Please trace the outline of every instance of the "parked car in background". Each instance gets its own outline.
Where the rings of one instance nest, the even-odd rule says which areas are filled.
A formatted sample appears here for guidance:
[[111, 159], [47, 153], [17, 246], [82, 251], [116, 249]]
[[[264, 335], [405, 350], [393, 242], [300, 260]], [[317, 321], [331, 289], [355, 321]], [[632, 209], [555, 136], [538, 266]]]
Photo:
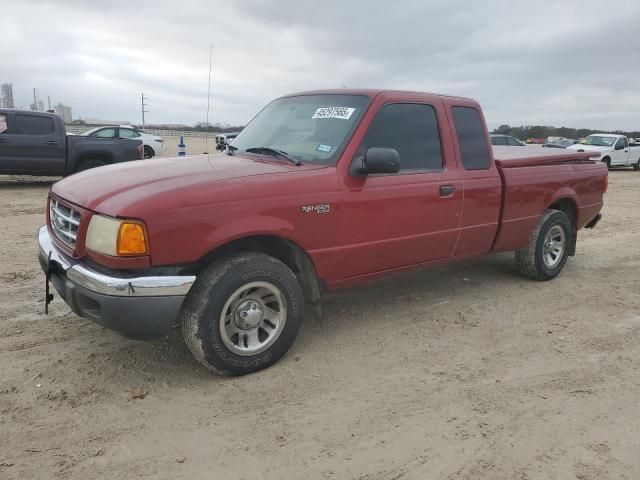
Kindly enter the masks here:
[[[337, 89], [285, 96], [272, 102], [257, 115], [227, 149], [227, 154], [199, 155], [188, 161], [178, 158], [107, 167], [100, 173], [85, 172], [53, 184], [48, 201], [50, 215], [38, 235], [40, 262], [52, 284], [75, 313], [130, 337], [145, 338], [164, 335], [180, 325], [189, 350], [206, 368], [229, 374], [248, 374], [274, 364], [291, 346], [306, 313], [321, 315], [320, 301], [324, 292], [355, 285], [393, 272], [496, 252], [515, 251], [516, 265], [522, 275], [541, 282], [556, 277], [575, 251], [578, 231], [597, 225], [607, 184], [607, 168], [590, 158], [595, 154], [531, 148], [491, 147], [480, 104], [470, 99], [411, 92]], [[70, 226], [64, 217], [78, 219]]]
[[543, 147], [552, 148], [566, 148], [570, 146], [578, 143], [578, 141], [574, 139], [571, 139], [563, 138], [550, 142], [546, 142], [542, 145]]
[[233, 140], [238, 136], [240, 132], [231, 132], [227, 133], [221, 134], [216, 135], [215, 139], [216, 145], [216, 151], [224, 151], [227, 147], [227, 145], [231, 144]]
[[164, 138], [154, 135], [134, 127], [126, 125], [119, 126], [104, 126], [95, 128], [87, 131], [81, 134], [83, 136], [89, 136], [103, 138], [115, 138], [138, 139], [142, 141], [144, 150], [144, 158], [151, 158], [162, 153], [165, 149]]
[[632, 166], [634, 170], [640, 170], [640, 147], [630, 148], [627, 136], [612, 134], [601, 133], [589, 135], [582, 144], [581, 143], [569, 146], [568, 148], [580, 152], [586, 152], [591, 151], [600, 153], [599, 159], [609, 167], [619, 167]]
[[492, 145], [497, 146], [525, 146], [525, 144], [519, 140], [514, 137], [506, 135], [498, 134], [490, 134]]
[[65, 176], [77, 172], [104, 165], [142, 159], [143, 147], [140, 140], [129, 139], [95, 138], [67, 135], [63, 119], [57, 114], [45, 112], [24, 111], [9, 109], [0, 109], [0, 174], [16, 174], [46, 176]]

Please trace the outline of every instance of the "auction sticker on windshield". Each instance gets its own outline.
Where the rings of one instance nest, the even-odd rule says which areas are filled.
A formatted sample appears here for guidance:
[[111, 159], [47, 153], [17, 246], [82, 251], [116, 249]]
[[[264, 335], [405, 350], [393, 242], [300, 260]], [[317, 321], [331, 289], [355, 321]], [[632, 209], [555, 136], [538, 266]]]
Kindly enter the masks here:
[[311, 119], [330, 119], [332, 118], [348, 120], [351, 117], [355, 110], [355, 108], [349, 107], [321, 107], [317, 109]]

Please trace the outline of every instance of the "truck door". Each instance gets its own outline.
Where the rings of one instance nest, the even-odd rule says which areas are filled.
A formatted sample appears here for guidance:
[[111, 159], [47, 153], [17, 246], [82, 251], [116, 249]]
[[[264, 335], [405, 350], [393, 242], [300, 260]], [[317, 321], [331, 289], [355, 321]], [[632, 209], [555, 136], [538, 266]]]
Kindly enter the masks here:
[[612, 151], [611, 165], [619, 165], [621, 166], [628, 165], [629, 159], [629, 148], [628, 141], [626, 137], [621, 137], [615, 142], [613, 153]]
[[[398, 151], [400, 159], [400, 172], [347, 177], [348, 193], [339, 207], [343, 210], [345, 246], [343, 250], [345, 262], [345, 278], [451, 257], [458, 236], [463, 194], [462, 186], [447, 139], [446, 119], [440, 99], [435, 97], [433, 102], [425, 103], [423, 97], [417, 97], [415, 103], [386, 102], [377, 112], [366, 132], [354, 161], [372, 147], [392, 148]], [[445, 129], [438, 128], [444, 123]]]
[[57, 131], [53, 116], [17, 112], [8, 115], [8, 128], [4, 133], [0, 133], [0, 155], [2, 159], [0, 166], [1, 170], [27, 174], [63, 174], [65, 165], [65, 136]]
[[458, 256], [463, 255], [486, 253], [490, 250], [497, 233], [502, 199], [502, 182], [493, 159], [485, 122], [478, 105], [471, 100], [445, 98], [444, 102], [447, 106], [455, 141], [457, 161], [464, 188], [464, 201], [459, 240], [454, 255]]

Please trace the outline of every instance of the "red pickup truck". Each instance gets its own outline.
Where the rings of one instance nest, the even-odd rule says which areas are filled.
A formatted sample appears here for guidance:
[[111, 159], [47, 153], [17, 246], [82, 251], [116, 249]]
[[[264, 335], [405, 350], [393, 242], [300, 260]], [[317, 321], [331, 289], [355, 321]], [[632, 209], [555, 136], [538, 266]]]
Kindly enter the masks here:
[[209, 369], [230, 374], [244, 374], [267, 367], [284, 355], [294, 341], [305, 311], [318, 314], [322, 293], [400, 270], [503, 251], [515, 251], [516, 266], [526, 277], [544, 281], [556, 277], [575, 250], [578, 230], [597, 224], [607, 185], [607, 167], [591, 159], [593, 152], [551, 151], [537, 147], [492, 149], [480, 105], [471, 99], [412, 92], [344, 89], [301, 93], [279, 98], [263, 109], [222, 154], [144, 161], [101, 167], [69, 177], [55, 184], [48, 199], [47, 224], [39, 230], [39, 259], [48, 279], [74, 312], [134, 339], [163, 335], [178, 324], [193, 355]]

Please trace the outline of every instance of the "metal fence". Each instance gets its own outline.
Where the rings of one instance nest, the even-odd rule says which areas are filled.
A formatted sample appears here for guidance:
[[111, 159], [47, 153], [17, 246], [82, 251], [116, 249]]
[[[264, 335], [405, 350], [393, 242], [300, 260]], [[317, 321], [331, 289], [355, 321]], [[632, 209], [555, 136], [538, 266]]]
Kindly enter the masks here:
[[[220, 133], [217, 132], [186, 131], [163, 129], [149, 129], [145, 128], [144, 131], [150, 134], [164, 137], [168, 137], [172, 136], [176, 137], [181, 136], [188, 137], [216, 139], [214, 137]], [[91, 129], [96, 128], [96, 126], [66, 125], [66, 130], [68, 133], [81, 134]]]

